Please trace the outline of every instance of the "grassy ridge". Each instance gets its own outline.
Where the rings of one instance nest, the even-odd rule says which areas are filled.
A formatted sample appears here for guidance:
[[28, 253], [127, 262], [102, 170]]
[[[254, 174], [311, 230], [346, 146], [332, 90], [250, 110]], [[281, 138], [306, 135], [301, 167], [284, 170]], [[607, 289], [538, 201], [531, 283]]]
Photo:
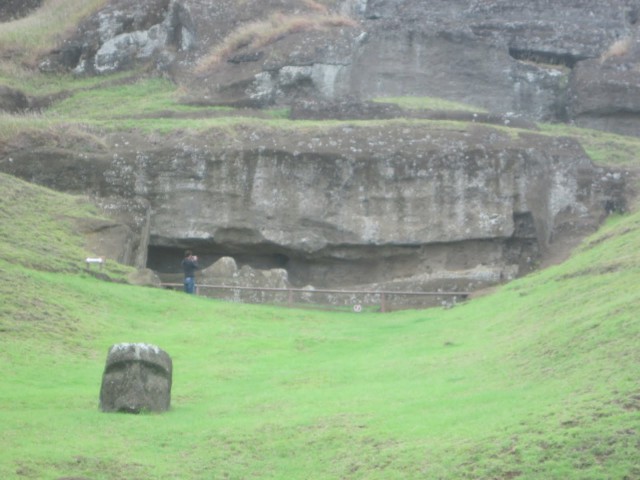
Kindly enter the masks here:
[[44, 0], [42, 6], [29, 16], [10, 22], [3, 23], [0, 32], [0, 51], [11, 52], [14, 61], [19, 60], [27, 62], [34, 62], [37, 55], [48, 50], [59, 41], [63, 40], [84, 17], [96, 11], [105, 4], [107, 0]]
[[[68, 76], [48, 75], [22, 76], [7, 70], [0, 63], [0, 83], [20, 88], [27, 92], [53, 95], [65, 91], [65, 97], [40, 114], [15, 115], [5, 113], [0, 115], [0, 144], [13, 142], [22, 135], [48, 140], [52, 145], [68, 142], [70, 138], [84, 138], [88, 146], [102, 143], [101, 137], [108, 131], [137, 131], [164, 133], [208, 130], [214, 128], [228, 129], [248, 127], [258, 129], [262, 127], [290, 129], [320, 129], [341, 124], [375, 126], [391, 122], [419, 124], [427, 128], [448, 128], [463, 129], [472, 124], [463, 122], [405, 119], [384, 120], [314, 121], [290, 121], [287, 110], [264, 111], [259, 118], [250, 110], [185, 105], [181, 103], [181, 92], [168, 80], [142, 76], [135, 80], [124, 74], [98, 78], [78, 79]], [[635, 168], [640, 148], [640, 139], [603, 132], [560, 125], [540, 125], [540, 133], [551, 137], [568, 136], [580, 143], [593, 161], [598, 164], [626, 168]], [[475, 110], [472, 107], [432, 98], [418, 97], [384, 98], [407, 109], [427, 109]], [[520, 130], [511, 128], [514, 135]]]
[[[450, 310], [409, 311], [384, 315], [316, 312], [222, 303], [172, 292], [100, 281], [79, 270], [57, 271], [76, 259], [81, 248], [72, 228], [64, 222], [41, 223], [37, 216], [23, 224], [16, 216], [29, 216], [27, 205], [55, 204], [72, 215], [96, 214], [80, 200], [3, 177], [19, 193], [2, 199], [0, 302], [0, 362], [6, 366], [0, 398], [0, 477], [9, 479], [84, 476], [94, 479], [327, 478], [376, 479], [439, 478], [638, 478], [640, 474], [640, 392], [637, 381], [640, 368], [637, 282], [640, 274], [640, 214], [613, 218], [566, 263], [512, 283], [495, 293]], [[171, 353], [175, 370], [171, 412], [161, 415], [102, 414], [97, 408], [100, 379], [108, 346], [121, 341], [143, 341], [157, 344]], [[38, 257], [41, 242], [19, 242], [27, 236], [47, 235], [45, 244], [57, 254]]]

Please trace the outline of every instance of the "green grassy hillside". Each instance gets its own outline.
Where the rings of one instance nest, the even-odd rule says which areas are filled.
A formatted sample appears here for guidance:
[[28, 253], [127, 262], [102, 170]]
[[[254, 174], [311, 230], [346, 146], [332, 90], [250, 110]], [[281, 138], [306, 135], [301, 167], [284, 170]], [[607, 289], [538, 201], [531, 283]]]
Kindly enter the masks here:
[[[613, 217], [564, 264], [513, 282], [493, 293], [450, 310], [405, 311], [390, 314], [321, 312], [232, 304], [122, 283], [128, 268], [108, 262], [103, 281], [84, 269], [85, 248], [76, 222], [100, 215], [86, 199], [60, 194], [0, 174], [0, 364], [3, 372], [0, 393], [0, 479], [88, 478], [93, 480], [298, 479], [640, 479], [640, 323], [636, 313], [640, 306], [640, 213]], [[30, 64], [82, 16], [98, 8], [103, 0], [73, 0], [74, 14], [54, 8], [59, 2], [50, 1], [38, 15], [4, 25], [0, 35], [0, 84], [20, 89], [32, 97], [47, 96], [60, 99], [38, 114], [0, 114], [0, 149], [28, 149], [31, 144], [98, 149], [109, 131], [175, 132], [226, 127], [321, 128], [330, 122], [291, 122], [287, 111], [257, 112], [182, 105], [175, 84], [137, 72], [94, 78], [39, 74]], [[97, 409], [101, 377], [109, 345], [120, 342], [147, 342], [159, 345], [173, 357], [175, 371], [171, 411], [161, 415], [104, 414]], [[579, 141], [596, 163], [635, 168], [640, 144], [639, 139], [554, 125], [541, 127], [544, 135], [569, 135]], [[431, 99], [399, 98], [390, 99], [406, 108], [460, 108]]]
[[[179, 293], [98, 280], [84, 270], [82, 241], [69, 219], [98, 215], [83, 199], [55, 193], [0, 174], [0, 361], [4, 369], [0, 394], [0, 479], [56, 479], [64, 476], [98, 479], [415, 479], [506, 478], [640, 479], [640, 322], [636, 314], [640, 306], [640, 213], [612, 218], [564, 264], [513, 282], [494, 293], [449, 310], [435, 309], [387, 314], [319, 312], [223, 303]], [[99, 388], [108, 346], [120, 342], [151, 342], [167, 350], [174, 360], [172, 410], [164, 414], [103, 414], [98, 409]], [[123, 268], [111, 264], [106, 272], [113, 278], [121, 276]]]

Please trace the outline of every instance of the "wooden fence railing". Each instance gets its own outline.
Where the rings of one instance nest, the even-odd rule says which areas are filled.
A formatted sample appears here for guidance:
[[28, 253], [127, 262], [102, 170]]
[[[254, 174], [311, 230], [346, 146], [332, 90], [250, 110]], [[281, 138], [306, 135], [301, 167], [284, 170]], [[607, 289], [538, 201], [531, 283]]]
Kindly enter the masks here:
[[[202, 289], [208, 289], [237, 292], [249, 292], [270, 293], [275, 303], [283, 303], [276, 300], [284, 297], [284, 303], [291, 307], [303, 304], [314, 304], [308, 299], [315, 295], [336, 296], [344, 296], [348, 297], [344, 305], [351, 305], [354, 311], [359, 312], [365, 307], [375, 304], [379, 305], [379, 311], [384, 312], [389, 310], [389, 297], [407, 297], [411, 298], [428, 297], [435, 299], [449, 299], [443, 304], [452, 304], [468, 298], [471, 292], [459, 291], [447, 291], [425, 292], [384, 290], [375, 291], [355, 290], [321, 289], [283, 288], [253, 287], [201, 284], [196, 286], [196, 294], [200, 294]], [[183, 288], [183, 283], [160, 283], [165, 288], [179, 289]], [[300, 297], [306, 297], [304, 302], [294, 300], [296, 295]], [[327, 306], [334, 306], [334, 304], [327, 302], [321, 304]], [[238, 296], [235, 301], [241, 301]], [[247, 303], [261, 303], [248, 301]]]

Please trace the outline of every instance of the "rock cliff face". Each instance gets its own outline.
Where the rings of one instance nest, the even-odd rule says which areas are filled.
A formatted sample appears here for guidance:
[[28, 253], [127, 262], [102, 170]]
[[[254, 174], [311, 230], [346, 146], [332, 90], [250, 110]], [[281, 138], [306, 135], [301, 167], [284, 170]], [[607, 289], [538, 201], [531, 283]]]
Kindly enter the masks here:
[[[260, 106], [289, 103], [293, 100], [367, 99], [389, 96], [431, 96], [469, 103], [493, 112], [514, 114], [546, 121], [574, 121], [581, 125], [637, 135], [640, 130], [640, 111], [631, 92], [640, 88], [640, 50], [637, 46], [640, 5], [639, 0], [579, 0], [555, 2], [544, 0], [494, 0], [490, 1], [436, 0], [353, 0], [331, 1], [261, 0], [204, 2], [200, 0], [144, 0], [136, 3], [112, 0], [105, 8], [79, 26], [77, 34], [41, 62], [44, 69], [68, 69], [80, 74], [107, 73], [150, 62], [185, 86], [189, 102]], [[204, 69], [201, 64], [217, 50], [219, 58]], [[632, 47], [611, 52], [622, 40]]]
[[[275, 129], [253, 123], [199, 134], [175, 133], [170, 137], [113, 134], [103, 145], [81, 145], [78, 149], [54, 148], [30, 138], [28, 148], [5, 146], [0, 154], [0, 170], [56, 189], [91, 194], [117, 222], [108, 225], [114, 247], [108, 255], [139, 267], [150, 267], [166, 280], [175, 279], [183, 248], [196, 249], [207, 272], [216, 279], [221, 267], [235, 261], [231, 281], [337, 288], [366, 286], [399, 290], [472, 290], [526, 273], [546, 259], [551, 248], [594, 229], [608, 212], [625, 209], [624, 175], [595, 168], [577, 143], [537, 133], [533, 120], [569, 120], [579, 124], [637, 135], [640, 127], [638, 22], [640, 3], [635, 0], [549, 2], [545, 0], [346, 0], [342, 1], [254, 0], [143, 0], [136, 2], [112, 0], [100, 11], [85, 20], [71, 39], [44, 57], [39, 67], [46, 71], [67, 70], [79, 75], [100, 75], [147, 63], [182, 85], [185, 103], [258, 107], [292, 105], [292, 119], [336, 118], [342, 123]], [[489, 112], [408, 112], [392, 105], [368, 104], [367, 99], [392, 96], [432, 96], [480, 106]], [[17, 112], [56, 100], [27, 98], [19, 91], [0, 87], [0, 108]], [[458, 120], [466, 123], [443, 124], [431, 120]], [[377, 122], [344, 122], [358, 118]]]
[[[482, 125], [450, 129], [405, 121], [375, 126], [346, 126], [317, 128], [310, 131], [242, 128], [232, 133], [217, 131], [152, 143], [150, 139], [118, 137], [107, 151], [81, 162], [66, 155], [33, 156], [16, 151], [0, 163], [1, 170], [60, 189], [93, 192], [111, 212], [130, 215], [129, 227], [141, 233], [141, 248], [148, 248], [148, 267], [167, 274], [175, 272], [183, 248], [196, 248], [205, 268], [226, 255], [240, 264], [262, 269], [284, 268], [293, 286], [342, 287], [376, 283], [380, 287], [412, 284], [412, 288], [476, 288], [526, 273], [540, 262], [551, 244], [560, 241], [563, 235], [590, 232], [610, 210], [623, 207], [623, 179], [594, 167], [576, 142]], [[63, 174], [66, 161], [75, 164], [74, 178]], [[138, 252], [139, 263], [147, 252]]]

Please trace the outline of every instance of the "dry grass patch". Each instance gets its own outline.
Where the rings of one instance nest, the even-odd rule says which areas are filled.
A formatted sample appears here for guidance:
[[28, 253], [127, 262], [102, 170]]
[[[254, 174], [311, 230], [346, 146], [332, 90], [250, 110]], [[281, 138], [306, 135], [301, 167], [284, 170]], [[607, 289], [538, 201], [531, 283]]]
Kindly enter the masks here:
[[627, 55], [630, 51], [632, 44], [632, 37], [626, 37], [615, 41], [601, 56], [599, 61], [604, 62], [609, 59], [621, 57]]
[[268, 19], [248, 23], [243, 25], [231, 33], [222, 43], [218, 45], [207, 55], [203, 57], [195, 69], [195, 73], [203, 73], [221, 62], [235, 52], [242, 48], [257, 49], [267, 46], [288, 34], [310, 31], [321, 31], [333, 28], [357, 26], [357, 22], [343, 15], [325, 13], [326, 9], [323, 5], [313, 2], [317, 7], [317, 13], [302, 15], [287, 15], [280, 13], [272, 14]]
[[38, 56], [47, 51], [66, 38], [73, 32], [73, 28], [85, 17], [93, 13], [106, 4], [109, 0], [45, 0], [41, 8], [37, 9], [29, 16], [2, 24], [0, 31], [0, 51], [6, 55], [11, 54], [14, 58], [19, 57], [23, 62], [33, 64]]

